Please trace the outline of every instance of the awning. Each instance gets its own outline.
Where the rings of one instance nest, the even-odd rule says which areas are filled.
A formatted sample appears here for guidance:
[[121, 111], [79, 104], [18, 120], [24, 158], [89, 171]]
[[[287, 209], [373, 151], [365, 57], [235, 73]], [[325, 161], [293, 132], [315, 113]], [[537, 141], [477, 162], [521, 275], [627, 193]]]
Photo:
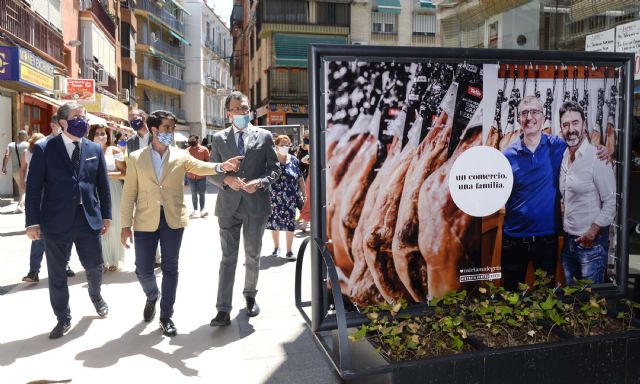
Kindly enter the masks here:
[[183, 43], [187, 45], [191, 46], [191, 43], [178, 34], [171, 30], [169, 30], [169, 33], [177, 39]]
[[382, 13], [395, 14], [400, 14], [401, 12], [400, 0], [376, 0], [378, 12]]
[[296, 67], [307, 68], [308, 57], [307, 59], [308, 52], [307, 52], [309, 44], [347, 44], [347, 37], [340, 36], [318, 35], [303, 35], [279, 34], [274, 34], [275, 56], [275, 62], [276, 66], [289, 67]]
[[58, 107], [64, 104], [66, 102], [64, 101], [52, 98], [43, 94], [37, 93], [31, 93], [27, 95], [33, 98], [37, 99], [50, 105]]
[[430, 9], [434, 9], [437, 7], [433, 4], [432, 0], [421, 0], [419, 1], [421, 9], [422, 8]]
[[190, 12], [187, 11], [178, 1], [174, 0], [172, 0], [173, 3], [185, 13], [188, 15], [191, 15]]
[[87, 112], [86, 115], [90, 125], [97, 124], [105, 125], [106, 127], [107, 122], [104, 118], [97, 116]]

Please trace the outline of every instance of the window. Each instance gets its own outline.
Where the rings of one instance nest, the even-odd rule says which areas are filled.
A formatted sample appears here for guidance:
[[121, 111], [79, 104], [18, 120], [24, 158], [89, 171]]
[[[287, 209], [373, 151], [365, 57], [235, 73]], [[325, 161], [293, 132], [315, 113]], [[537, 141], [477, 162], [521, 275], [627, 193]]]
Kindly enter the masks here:
[[316, 14], [316, 18], [317, 24], [347, 26], [349, 25], [350, 18], [349, 9], [349, 4], [325, 3], [317, 3]]
[[373, 12], [372, 15], [372, 32], [376, 33], [397, 34], [397, 14], [389, 14], [385, 13]]
[[424, 36], [435, 36], [436, 32], [436, 16], [433, 14], [414, 14], [413, 19], [413, 35]]
[[305, 24], [308, 23], [308, 1], [276, 0], [264, 0], [259, 3], [261, 4], [265, 3], [263, 7], [259, 7], [263, 14], [262, 15], [263, 22], [288, 23], [301, 23]]

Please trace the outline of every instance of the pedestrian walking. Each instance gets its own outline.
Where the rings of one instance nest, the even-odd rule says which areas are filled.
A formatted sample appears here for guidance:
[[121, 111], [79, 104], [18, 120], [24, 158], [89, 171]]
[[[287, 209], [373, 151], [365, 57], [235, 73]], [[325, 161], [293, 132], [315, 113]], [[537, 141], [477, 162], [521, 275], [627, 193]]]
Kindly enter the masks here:
[[[205, 209], [205, 199], [206, 185], [207, 181], [205, 176], [200, 176], [190, 172], [187, 175], [190, 187], [192, 200], [193, 210], [190, 216], [192, 218], [207, 217], [208, 213]], [[190, 135], [188, 142], [189, 145], [188, 150], [189, 154], [195, 158], [202, 161], [208, 161], [210, 156], [209, 150], [204, 146], [198, 143], [198, 135]], [[198, 210], [198, 203], [200, 208]]]
[[24, 196], [25, 192], [23, 188], [24, 183], [21, 178], [20, 172], [21, 164], [21, 155], [28, 146], [29, 145], [27, 141], [28, 135], [25, 130], [18, 131], [18, 141], [9, 143], [4, 153], [2, 165], [2, 174], [4, 175], [8, 174], [8, 164], [11, 159], [11, 175], [18, 191], [18, 203], [15, 212], [20, 213], [24, 212]]

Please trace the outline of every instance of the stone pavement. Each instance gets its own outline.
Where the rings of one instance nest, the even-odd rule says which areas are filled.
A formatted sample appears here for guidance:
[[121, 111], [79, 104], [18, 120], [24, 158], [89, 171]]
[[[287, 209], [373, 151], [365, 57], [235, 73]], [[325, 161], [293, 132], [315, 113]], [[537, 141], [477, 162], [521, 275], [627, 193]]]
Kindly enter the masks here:
[[[98, 317], [88, 297], [85, 276], [74, 250], [71, 265], [78, 275], [69, 279], [73, 329], [61, 339], [49, 340], [48, 335], [56, 321], [49, 304], [46, 269], [44, 262], [38, 285], [29, 285], [19, 282], [28, 270], [29, 241], [24, 234], [24, 215], [7, 213], [16, 205], [5, 199], [0, 201], [0, 323], [0, 383], [26, 383], [38, 380], [69, 380], [73, 383], [197, 383], [317, 383], [328, 384], [341, 382], [316, 344], [294, 305], [293, 292], [295, 263], [270, 256], [262, 256], [258, 298], [262, 312], [258, 317], [248, 318], [245, 313], [242, 293], [244, 274], [242, 250], [237, 270], [231, 327], [213, 328], [208, 325], [215, 312], [219, 262], [221, 257], [217, 220], [211, 213], [209, 218], [192, 220], [185, 232], [181, 251], [180, 276], [174, 318], [179, 334], [173, 338], [164, 337], [158, 328], [157, 317], [152, 323], [144, 323], [141, 318], [145, 297], [135, 275], [133, 249], [127, 251], [124, 270], [104, 274], [103, 295], [111, 310], [105, 320]], [[263, 241], [263, 255], [269, 255], [273, 249], [270, 232], [266, 232]], [[207, 195], [207, 206], [212, 213], [216, 197], [211, 187]], [[297, 236], [293, 245], [296, 251], [302, 238]], [[308, 301], [310, 289], [305, 289], [303, 298]], [[310, 278], [308, 268], [303, 279], [308, 283]], [[190, 196], [186, 194], [187, 207], [191, 207]]]

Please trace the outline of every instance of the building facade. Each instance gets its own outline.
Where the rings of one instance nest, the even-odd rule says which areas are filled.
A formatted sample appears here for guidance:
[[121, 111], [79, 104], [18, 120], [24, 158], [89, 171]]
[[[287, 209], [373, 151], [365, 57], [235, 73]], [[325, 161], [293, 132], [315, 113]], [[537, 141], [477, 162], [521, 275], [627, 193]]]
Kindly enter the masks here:
[[229, 29], [215, 12], [203, 2], [194, 2], [185, 4], [191, 16], [186, 32], [187, 39], [193, 44], [186, 47], [187, 65], [185, 76], [186, 89], [185, 104], [186, 122], [191, 132], [201, 138], [210, 137], [217, 131], [223, 129], [227, 123], [224, 105], [225, 98], [233, 88], [230, 69], [230, 63], [233, 52], [231, 34]]
[[[53, 96], [56, 76], [65, 76], [69, 73], [67, 63], [69, 59], [62, 32], [63, 20], [60, 0], [42, 1], [0, 0], [0, 149], [3, 153], [8, 143], [16, 140], [18, 131], [24, 129], [30, 133], [41, 132], [46, 135], [50, 132], [49, 123], [51, 117], [57, 108], [57, 103]], [[11, 174], [0, 175], [0, 195], [9, 196], [13, 194], [14, 190]]]
[[191, 43], [185, 38], [186, 28], [186, 23], [189, 13], [180, 2], [173, 0], [160, 1], [152, 0], [136, 0], [134, 13], [137, 25], [135, 51], [135, 61], [137, 69], [137, 84], [135, 88], [135, 96], [138, 107], [148, 112], [161, 109], [173, 112], [178, 118], [177, 131], [182, 133], [177, 134], [177, 141], [185, 140], [184, 134], [189, 132], [185, 122], [186, 117], [183, 99], [186, 88], [184, 78], [186, 66], [185, 47]]

